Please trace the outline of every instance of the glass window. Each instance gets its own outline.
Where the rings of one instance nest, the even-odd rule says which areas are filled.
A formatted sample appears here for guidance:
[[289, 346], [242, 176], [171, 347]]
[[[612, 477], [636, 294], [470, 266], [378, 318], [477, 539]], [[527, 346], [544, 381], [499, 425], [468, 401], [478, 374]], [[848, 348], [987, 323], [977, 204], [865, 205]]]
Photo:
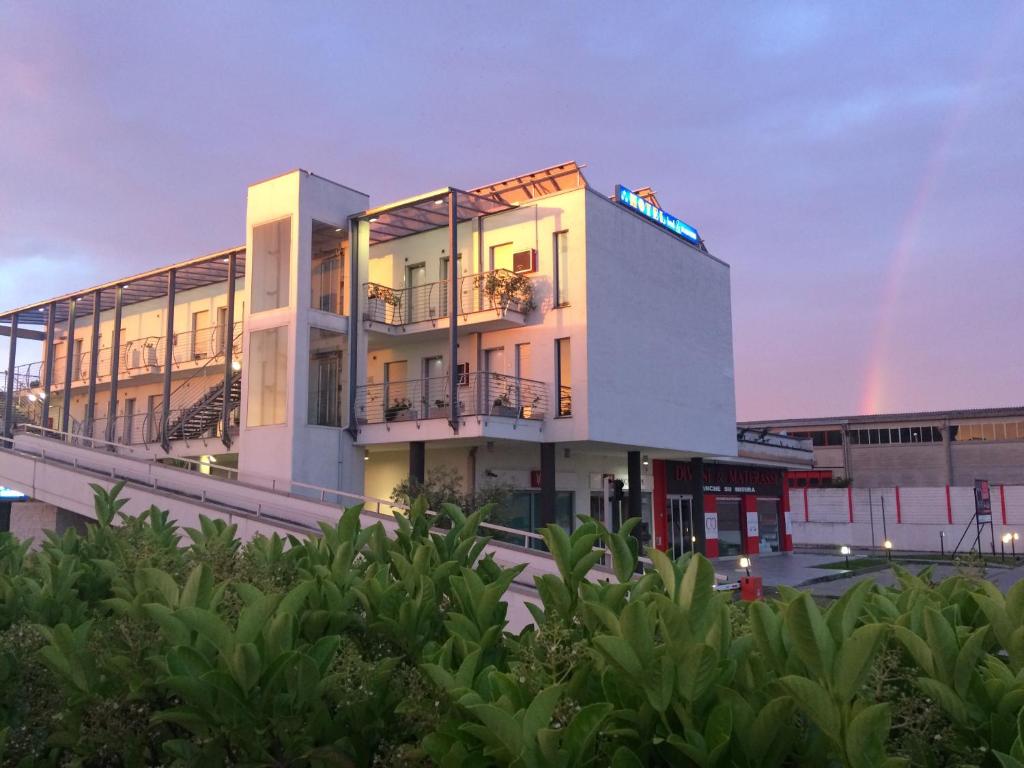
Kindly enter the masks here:
[[250, 335], [249, 349], [247, 426], [252, 427], [286, 423], [288, 349], [287, 328], [283, 326], [259, 331], [253, 331]]
[[345, 251], [347, 244], [347, 232], [342, 228], [314, 221], [312, 238], [311, 285], [311, 308], [339, 315], [344, 313], [344, 269]]
[[900, 437], [899, 441], [902, 443], [909, 443], [911, 440], [911, 432], [910, 428], [900, 428], [899, 433]]
[[994, 429], [995, 425], [990, 423], [983, 424], [983, 440], [994, 440], [995, 438]]
[[555, 306], [563, 306], [569, 304], [569, 270], [568, 231], [555, 232], [553, 237], [554, 271], [554, 300]]
[[760, 499], [756, 501], [760, 544], [758, 549], [762, 552], [778, 552], [780, 548], [779, 523], [779, 501], [774, 499]]
[[943, 438], [941, 428], [937, 427], [931, 427], [933, 442], [942, 442]]
[[889, 444], [890, 440], [890, 430], [886, 428], [882, 428], [878, 430], [879, 434], [879, 444]]
[[742, 550], [742, 540], [740, 522], [740, 501], [732, 499], [716, 499], [716, 511], [718, 520], [719, 552], [720, 556], [739, 555]]
[[842, 446], [842, 430], [830, 430], [824, 434], [826, 434], [826, 443], [830, 446]]
[[850, 430], [849, 435], [850, 445], [858, 445], [860, 442], [860, 430]]
[[570, 338], [556, 339], [557, 371], [558, 409], [558, 417], [572, 416], [572, 404]]
[[253, 249], [247, 268], [251, 273], [251, 311], [255, 313], [287, 306], [289, 305], [290, 248], [291, 241], [291, 217], [254, 227], [252, 235]]
[[308, 422], [312, 425], [338, 427], [342, 426], [342, 398], [343, 382], [342, 369], [344, 338], [343, 334], [313, 327], [310, 331]]
[[869, 432], [870, 440], [870, 444], [875, 445], [880, 443], [879, 435], [879, 429], [870, 429]]

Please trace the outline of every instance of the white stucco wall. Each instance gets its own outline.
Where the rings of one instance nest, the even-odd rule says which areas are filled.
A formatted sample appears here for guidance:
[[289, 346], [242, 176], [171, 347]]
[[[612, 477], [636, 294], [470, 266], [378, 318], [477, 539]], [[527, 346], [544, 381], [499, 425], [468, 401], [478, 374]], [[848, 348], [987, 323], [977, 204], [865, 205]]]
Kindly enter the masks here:
[[587, 324], [590, 439], [602, 441], [707, 454], [736, 455], [735, 399], [729, 266], [603, 196], [593, 192], [587, 194]]

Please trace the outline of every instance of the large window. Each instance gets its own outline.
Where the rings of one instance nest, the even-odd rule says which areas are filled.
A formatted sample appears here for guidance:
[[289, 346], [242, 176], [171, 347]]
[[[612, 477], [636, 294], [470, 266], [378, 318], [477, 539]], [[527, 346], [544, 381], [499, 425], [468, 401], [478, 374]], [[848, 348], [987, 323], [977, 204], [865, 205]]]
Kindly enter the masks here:
[[338, 427], [342, 426], [342, 367], [344, 334], [311, 327], [310, 334], [308, 423], [312, 425]]
[[569, 266], [568, 231], [554, 232], [553, 239], [554, 271], [554, 306], [566, 306], [569, 302]]
[[572, 391], [570, 341], [569, 337], [556, 340], [557, 389], [558, 393], [558, 417], [572, 416]]
[[504, 244], [496, 245], [491, 248], [491, 269], [496, 270], [500, 269], [513, 270], [513, 263], [514, 243], [506, 243]]
[[334, 314], [344, 314], [344, 269], [347, 244], [347, 231], [343, 228], [313, 220], [312, 227], [311, 254], [311, 307], [317, 310]]
[[966, 423], [950, 426], [951, 440], [958, 442], [973, 441], [991, 441], [1024, 440], [1024, 422], [1001, 422], [983, 423], [977, 422], [975, 423]]
[[[507, 527], [536, 533], [542, 526], [541, 519], [541, 495], [539, 491], [514, 491], [496, 516], [495, 522]], [[574, 494], [570, 491], [555, 491], [555, 522], [569, 533], [574, 528]]]
[[251, 311], [255, 313], [287, 306], [289, 305], [290, 246], [291, 242], [291, 217], [253, 227], [253, 237], [253, 252], [249, 258], [247, 267], [251, 274]]
[[943, 439], [940, 426], [919, 426], [895, 428], [851, 429], [849, 435], [851, 445], [907, 444], [932, 443], [941, 443]]
[[250, 335], [249, 348], [247, 426], [254, 427], [286, 423], [288, 349], [287, 328], [283, 326], [259, 331], [253, 331]]

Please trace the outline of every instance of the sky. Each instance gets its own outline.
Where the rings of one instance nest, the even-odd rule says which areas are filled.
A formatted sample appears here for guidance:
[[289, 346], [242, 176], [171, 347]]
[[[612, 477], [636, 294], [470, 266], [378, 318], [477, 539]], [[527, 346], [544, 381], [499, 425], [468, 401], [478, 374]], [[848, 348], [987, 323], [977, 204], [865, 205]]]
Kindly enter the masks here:
[[[711, 252], [731, 265], [737, 410], [742, 420], [1024, 404], [1024, 2], [698, 3], [495, 3], [27, 2], [0, 0], [0, 310], [243, 243], [246, 185], [299, 166], [370, 194], [373, 205], [444, 186], [471, 187], [570, 160], [586, 163], [590, 185], [611, 195], [616, 184], [654, 187], [664, 208], [699, 229]], [[607, 300], [627, 305], [643, 296], [616, 296]], [[673, 333], [670, 323], [650, 333]]]

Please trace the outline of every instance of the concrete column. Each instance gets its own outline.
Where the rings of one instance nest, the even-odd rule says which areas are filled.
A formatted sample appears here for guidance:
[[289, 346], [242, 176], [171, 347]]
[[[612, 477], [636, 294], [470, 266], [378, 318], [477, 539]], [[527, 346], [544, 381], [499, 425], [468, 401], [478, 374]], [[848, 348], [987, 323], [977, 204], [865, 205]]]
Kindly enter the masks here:
[[[698, 458], [691, 461], [692, 476], [690, 492], [692, 496], [693, 536], [697, 538], [695, 551], [708, 555], [703, 486], [704, 482], [704, 473], [703, 460]], [[714, 552], [717, 556], [717, 532], [712, 531], [715, 536]]]
[[458, 316], [459, 302], [458, 265], [458, 225], [457, 194], [453, 189], [448, 196], [449, 218], [449, 276], [449, 319], [450, 323], [449, 342], [449, 350], [450, 424], [453, 432], [457, 434], [459, 430], [458, 361]]
[[537, 523], [539, 527], [555, 522], [556, 474], [555, 443], [540, 443], [541, 487], [540, 494], [540, 519]]
[[424, 484], [425, 480], [425, 441], [413, 441], [409, 443], [409, 478], [410, 486], [418, 488]]

